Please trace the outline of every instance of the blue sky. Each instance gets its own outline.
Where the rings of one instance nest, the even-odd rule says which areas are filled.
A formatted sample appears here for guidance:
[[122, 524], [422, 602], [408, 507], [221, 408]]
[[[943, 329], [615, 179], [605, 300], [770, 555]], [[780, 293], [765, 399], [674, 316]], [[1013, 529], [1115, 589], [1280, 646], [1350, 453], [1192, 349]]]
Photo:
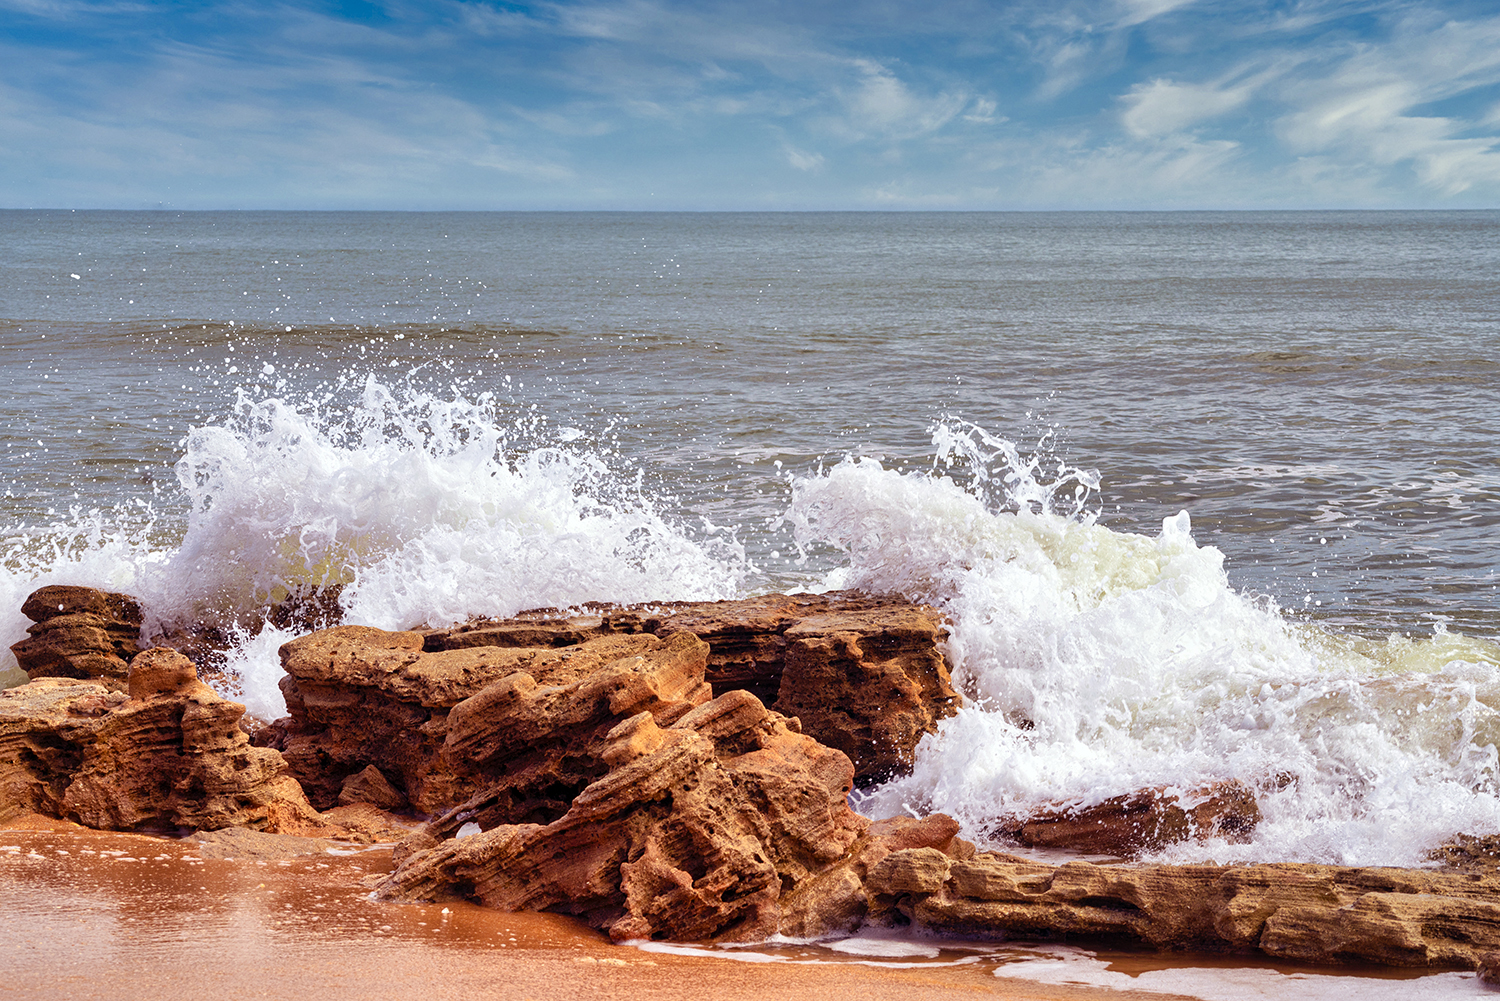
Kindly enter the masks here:
[[995, 3], [891, 0], [724, 3], [623, 0], [529, 4], [451, 0], [280, 2], [272, 0], [0, 0], [0, 207], [515, 209], [915, 209], [1500, 207], [1500, 4], [1472, 3], [1107, 0]]

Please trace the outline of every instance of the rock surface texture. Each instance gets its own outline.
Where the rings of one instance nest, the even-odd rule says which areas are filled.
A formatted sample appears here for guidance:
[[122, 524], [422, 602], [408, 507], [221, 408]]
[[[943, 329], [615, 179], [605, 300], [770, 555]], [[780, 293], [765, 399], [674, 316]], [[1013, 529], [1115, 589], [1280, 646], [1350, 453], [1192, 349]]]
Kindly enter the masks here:
[[1086, 807], [1064, 807], [1040, 810], [1017, 823], [1000, 826], [996, 831], [1030, 847], [1061, 848], [1084, 853], [1129, 856], [1179, 841], [1219, 837], [1235, 842], [1246, 842], [1261, 816], [1252, 790], [1244, 783], [1232, 778], [1183, 792], [1162, 787], [1145, 789]]
[[917, 742], [956, 710], [959, 700], [940, 649], [947, 632], [935, 610], [891, 596], [872, 596], [859, 591], [822, 594], [771, 595], [735, 601], [663, 604], [622, 609], [599, 607], [597, 614], [569, 617], [542, 611], [507, 620], [482, 620], [424, 636], [424, 650], [445, 651], [483, 647], [562, 647], [605, 635], [652, 634], [665, 638], [688, 632], [709, 644], [705, 679], [717, 694], [736, 689], [750, 692], [776, 712], [800, 719], [804, 734], [846, 753], [855, 764], [857, 785], [865, 786], [909, 769]]
[[502, 824], [479, 833], [435, 843], [429, 834], [379, 889], [389, 899], [422, 900], [459, 895], [505, 910], [547, 910], [577, 915], [617, 939], [760, 939], [780, 930], [782, 894], [843, 859], [870, 824], [847, 806], [854, 770], [847, 756], [797, 732], [794, 722], [766, 708], [749, 692], [733, 691], [694, 709], [663, 728], [650, 712], [639, 712], [609, 729], [600, 751], [609, 769], [579, 793], [565, 814], [547, 824]]
[[28, 628], [28, 638], [11, 646], [19, 666], [33, 680], [46, 677], [93, 679], [116, 691], [125, 689], [130, 660], [142, 650], [139, 644], [142, 612], [135, 600], [127, 595], [103, 592], [92, 588], [55, 585], [36, 590], [23, 605], [22, 613], [36, 624]]
[[645, 711], [668, 724], [711, 696], [703, 677], [708, 649], [692, 635], [666, 640], [648, 634], [603, 636], [568, 647], [476, 648], [427, 652], [420, 632], [391, 633], [365, 627], [343, 626], [309, 635], [282, 646], [281, 657], [288, 674], [282, 684], [290, 715], [272, 736], [316, 807], [331, 808], [348, 792], [351, 780], [373, 788], [372, 765], [395, 794], [426, 815], [454, 813], [453, 828], [478, 816], [484, 824], [525, 820], [548, 822], [566, 812], [574, 796], [607, 769], [598, 752], [605, 733], [624, 718]]
[[125, 681], [128, 693], [93, 680], [46, 677], [0, 693], [0, 821], [29, 811], [71, 820], [89, 827], [112, 830], [247, 827], [293, 833], [318, 826], [318, 819], [278, 752], [252, 746], [239, 725], [245, 707], [222, 698], [198, 680], [193, 664], [175, 651], [154, 648], [134, 656]]
[[1303, 864], [1102, 866], [1079, 861], [1056, 866], [988, 853], [957, 861], [929, 848], [892, 852], [873, 868], [866, 881], [871, 920], [960, 934], [1045, 936], [1124, 940], [1159, 948], [1262, 953], [1280, 959], [1317, 963], [1369, 962], [1392, 966], [1477, 968], [1484, 954], [1500, 948], [1500, 880], [1493, 875], [1417, 870], [1336, 867]]

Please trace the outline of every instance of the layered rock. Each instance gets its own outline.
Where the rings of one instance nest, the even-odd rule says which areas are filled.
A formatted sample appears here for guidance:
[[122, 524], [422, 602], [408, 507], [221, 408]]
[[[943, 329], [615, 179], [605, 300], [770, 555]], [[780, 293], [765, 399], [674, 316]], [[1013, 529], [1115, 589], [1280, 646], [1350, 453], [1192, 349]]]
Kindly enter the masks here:
[[795, 722], [768, 710], [748, 692], [734, 691], [698, 707], [665, 728], [648, 712], [637, 713], [609, 730], [600, 751], [609, 770], [580, 792], [564, 815], [547, 824], [503, 824], [477, 834], [451, 839], [408, 853], [379, 891], [389, 899], [421, 900], [460, 895], [505, 910], [547, 910], [577, 915], [617, 939], [759, 939], [780, 929], [782, 894], [843, 859], [870, 823], [847, 807], [854, 771], [848, 757], [797, 732]]
[[1262, 953], [1280, 959], [1319, 963], [1370, 962], [1393, 966], [1475, 968], [1484, 954], [1500, 946], [1500, 878], [1448, 872], [1290, 864], [1243, 865], [1101, 866], [1079, 861], [1056, 866], [987, 853], [956, 860], [928, 847], [890, 853], [871, 870], [865, 883], [872, 919], [952, 934], [1063, 937], [1123, 940], [1159, 948]]
[[19, 666], [33, 680], [46, 677], [94, 679], [113, 690], [125, 689], [129, 662], [141, 649], [139, 642], [142, 619], [141, 608], [132, 597], [86, 587], [55, 585], [36, 590], [23, 605], [22, 613], [36, 624], [28, 628], [28, 638], [11, 646]]
[[64, 818], [98, 829], [213, 829], [234, 826], [295, 832], [318, 826], [318, 819], [279, 753], [252, 746], [239, 724], [245, 707], [224, 699], [199, 681], [192, 663], [174, 651], [153, 648], [131, 660], [126, 693], [92, 680], [47, 677], [0, 693], [0, 819], [29, 811]]
[[1221, 838], [1238, 843], [1246, 842], [1261, 816], [1252, 789], [1237, 779], [1227, 779], [1186, 791], [1165, 787], [1148, 788], [1091, 805], [1044, 808], [1013, 823], [998, 826], [995, 831], [1030, 847], [1059, 848], [1090, 854], [1129, 856], [1189, 839]]
[[691, 635], [665, 640], [649, 634], [601, 636], [569, 647], [482, 647], [424, 652], [421, 632], [395, 633], [345, 625], [284, 644], [280, 658], [289, 675], [281, 682], [290, 715], [274, 737], [315, 806], [332, 808], [359, 774], [373, 785], [372, 765], [389, 788], [421, 813], [453, 815], [453, 828], [476, 817], [486, 824], [524, 820], [547, 822], [565, 813], [574, 796], [607, 769], [598, 751], [608, 730], [623, 719], [645, 710], [668, 724], [712, 695], [703, 678], [708, 648]]
[[891, 596], [872, 596], [859, 591], [824, 594], [771, 595], [735, 601], [664, 604], [621, 609], [595, 606], [592, 614], [569, 617], [542, 611], [507, 620], [482, 620], [425, 635], [424, 650], [443, 651], [481, 647], [562, 647], [609, 635], [650, 633], [662, 637], [691, 632], [710, 646], [706, 677], [715, 692], [744, 689], [781, 714], [800, 719], [804, 733], [849, 755], [856, 765], [856, 782], [863, 787], [909, 769], [916, 743], [956, 709], [959, 701], [940, 649], [947, 632], [935, 610]]

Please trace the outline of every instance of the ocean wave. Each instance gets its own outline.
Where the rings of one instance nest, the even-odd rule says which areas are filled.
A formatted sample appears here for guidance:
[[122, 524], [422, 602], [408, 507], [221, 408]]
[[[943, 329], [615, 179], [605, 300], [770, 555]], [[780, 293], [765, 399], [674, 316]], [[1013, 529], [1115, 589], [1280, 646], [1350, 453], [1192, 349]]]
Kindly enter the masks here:
[[[869, 459], [851, 459], [796, 483], [789, 518], [802, 545], [833, 545], [849, 559], [835, 574], [838, 585], [897, 592], [937, 605], [949, 618], [948, 655], [969, 704], [919, 745], [914, 771], [866, 794], [859, 807], [872, 815], [947, 811], [978, 837], [1045, 804], [1090, 805], [1149, 786], [1186, 791], [1220, 779], [1238, 778], [1255, 790], [1264, 818], [1250, 844], [1188, 843], [1161, 852], [1173, 860], [1300, 860], [1352, 864], [1421, 864], [1426, 852], [1457, 830], [1489, 834], [1500, 829], [1496, 742], [1500, 740], [1500, 648], [1440, 630], [1426, 639], [1358, 640], [1290, 620], [1268, 599], [1247, 597], [1230, 587], [1218, 549], [1195, 544], [1187, 511], [1166, 519], [1156, 537], [1109, 530], [1078, 505], [1059, 511], [1059, 493], [1006, 447], [990, 442], [993, 452], [968, 466], [980, 472], [967, 490], [945, 475], [892, 471]], [[940, 455], [953, 439], [953, 428], [941, 425], [934, 437]], [[1071, 482], [1066, 468], [1052, 482]]]

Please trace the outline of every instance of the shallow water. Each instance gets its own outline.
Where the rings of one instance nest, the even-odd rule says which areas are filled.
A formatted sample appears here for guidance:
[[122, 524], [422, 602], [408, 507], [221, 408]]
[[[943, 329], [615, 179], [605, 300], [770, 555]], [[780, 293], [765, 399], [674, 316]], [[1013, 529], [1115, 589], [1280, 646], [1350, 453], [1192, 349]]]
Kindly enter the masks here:
[[1255, 788], [1265, 818], [1250, 845], [1183, 845], [1166, 856], [1414, 864], [1452, 832], [1499, 833], [1500, 586], [1495, 545], [1500, 496], [1492, 342], [1500, 313], [1500, 213], [1330, 213], [687, 215], [0, 212], [0, 376], [13, 391], [0, 404], [1, 632], [13, 643], [27, 626], [15, 608], [42, 582], [85, 582], [140, 594], [154, 627], [205, 619], [243, 630], [231, 663], [253, 714], [281, 713], [275, 648], [291, 635], [260, 628], [260, 609], [291, 586], [342, 581], [349, 620], [392, 628], [594, 600], [712, 599], [776, 589], [858, 586], [903, 592], [941, 606], [952, 622], [948, 654], [971, 705], [921, 748], [916, 770], [859, 804], [871, 813], [946, 809], [975, 837], [998, 819], [1056, 800], [1091, 802], [1141, 787], [1239, 778]]

